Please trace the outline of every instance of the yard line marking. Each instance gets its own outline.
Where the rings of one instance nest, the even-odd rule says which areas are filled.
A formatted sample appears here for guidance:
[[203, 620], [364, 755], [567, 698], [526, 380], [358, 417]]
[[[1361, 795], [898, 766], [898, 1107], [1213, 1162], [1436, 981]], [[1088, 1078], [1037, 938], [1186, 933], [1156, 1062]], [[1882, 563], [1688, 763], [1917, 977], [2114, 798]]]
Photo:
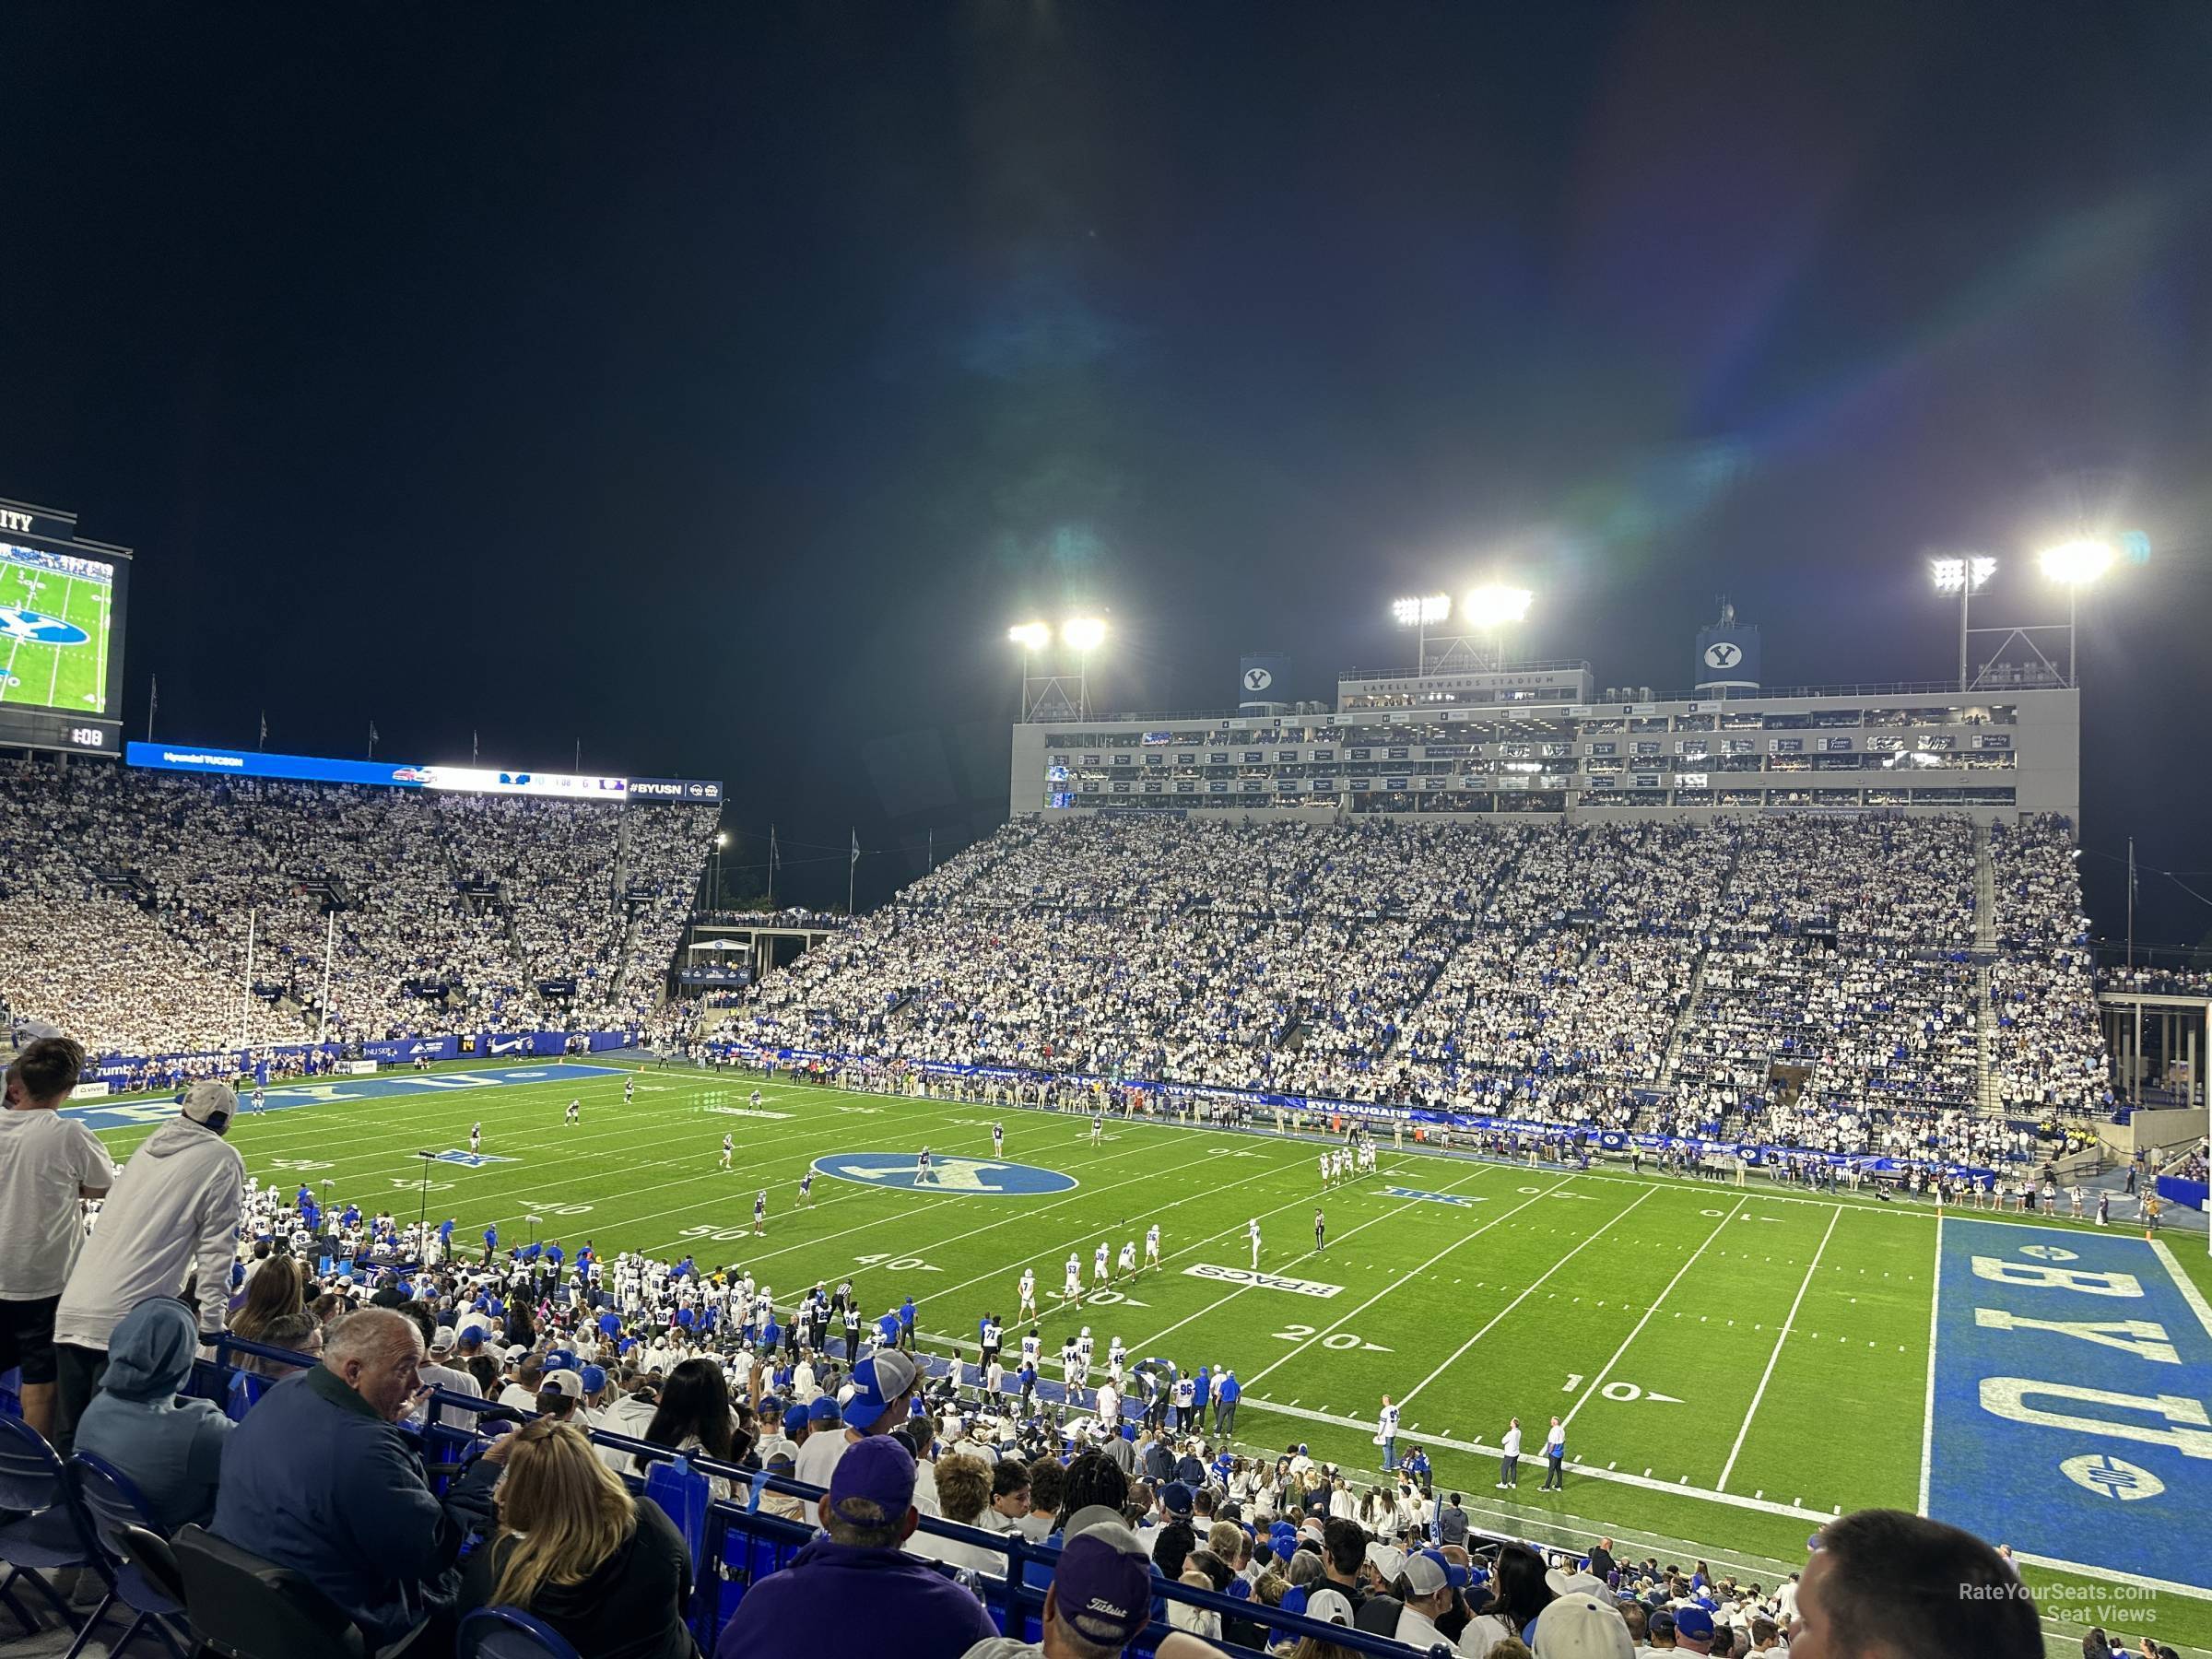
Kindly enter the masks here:
[[1425, 1262], [1396, 1279], [1359, 1306], [1347, 1312], [1324, 1330], [1313, 1333], [1244, 1383], [1248, 1389], [1313, 1344], [1333, 1334], [1351, 1319], [1430, 1268], [1451, 1251], [1511, 1218], [1521, 1210], [1569, 1184], [1575, 1178], [1571, 1172], [1551, 1187], [1523, 1199], [1521, 1203], [1457, 1238]]
[[1817, 1271], [1820, 1258], [1842, 1212], [1839, 1208], [1832, 1215], [1802, 1283], [1780, 1329], [1771, 1356], [1715, 1487], [1716, 1490], [1724, 1490], [1754, 1416], [1761, 1402], [1797, 1312]]
[[1917, 1512], [1925, 1517], [1929, 1512], [1936, 1382], [1936, 1352], [1940, 1307], [1940, 1295], [1943, 1252], [1943, 1217], [1939, 1211], [1936, 1221], [1935, 1264], [1931, 1277], [1930, 1315]]
[[[1051, 1210], [1137, 1182], [1158, 1179], [1159, 1171], [1153, 1168], [1123, 1181], [1087, 1190], [1077, 1189], [1077, 1194], [1034, 1209], [1019, 1210], [970, 1230], [936, 1240], [911, 1239], [907, 1243], [914, 1251], [942, 1248], [1016, 1222], [1030, 1221]], [[835, 1233], [817, 1237], [777, 1250], [749, 1253], [748, 1265], [884, 1226], [886, 1218], [877, 1215], [867, 1221]], [[1178, 1204], [1225, 1192], [1250, 1181], [1284, 1172], [1288, 1164], [1264, 1169], [1224, 1185], [1206, 1186]], [[961, 1201], [949, 1195], [921, 1206], [916, 1214]], [[1124, 1153], [1107, 1154], [1109, 1159], [1157, 1148], [1135, 1145]], [[1094, 1236], [1095, 1229], [1075, 1236], [1079, 1242]], [[689, 1206], [659, 1214], [678, 1214], [700, 1206]], [[648, 1255], [667, 1246], [656, 1245], [646, 1248]]]
[[[1229, 1302], [1256, 1287], [1247, 1284], [1218, 1297], [1184, 1318], [1145, 1338], [1136, 1347], [1147, 1347], [1194, 1320], [1218, 1312]], [[1346, 1238], [1381, 1221], [1394, 1218], [1402, 1212], [1395, 1206], [1347, 1230], [1342, 1236]], [[1320, 1253], [1306, 1251], [1296, 1256], [1287, 1265], [1295, 1266], [1315, 1257]], [[1230, 1236], [1237, 1230], [1231, 1228], [1197, 1242], [1188, 1248], [1194, 1249], [1218, 1238]], [[1457, 1176], [1445, 1189], [1447, 1193], [1471, 1176]], [[1303, 1194], [1278, 1208], [1303, 1206], [1305, 1198]]]
[[[1157, 1214], [1224, 1192], [1234, 1186], [1267, 1174], [1282, 1173], [1293, 1166], [1286, 1162], [1252, 1174], [1222, 1186], [1206, 1186], [1198, 1192], [1163, 1206]], [[1018, 1263], [1007, 1262], [950, 1287], [932, 1288], [932, 1300], [938, 1300], [959, 1290], [1012, 1270]], [[1190, 1243], [1164, 1253], [1160, 1259], [1162, 1267], [1177, 1256], [1194, 1251], [1221, 1238], [1242, 1235], [1241, 1229], [1233, 1227], [1194, 1241]], [[1040, 1313], [1036, 1322], [1041, 1324], [1058, 1313], [1073, 1312], [1087, 1305], [1088, 1298], [1098, 1287], [1088, 1287], [1071, 1305], [1063, 1299], [1056, 1299]], [[1300, 1207], [1308, 1201], [1305, 1194], [1301, 1194], [1258, 1214], [1270, 1217], [1285, 1208]], [[1085, 1233], [1069, 1241], [1071, 1246], [1090, 1241], [1096, 1233]], [[1119, 1289], [1123, 1284], [1137, 1282], [1134, 1280], [1123, 1280], [1111, 1285], [1107, 1288]], [[1056, 1259], [1058, 1249], [1056, 1245], [1047, 1254]], [[1035, 1258], [1025, 1256], [1017, 1260], [1027, 1263]], [[924, 1244], [917, 1244], [916, 1249], [930, 1248]], [[1140, 1279], [1144, 1270], [1139, 1269]]]
[[1420, 1392], [1464, 1355], [1547, 1279], [1601, 1234], [1641, 1205], [1655, 1189], [1648, 1189], [1633, 1201], [1583, 1238], [1500, 1311], [1452, 1355], [1407, 1392], [1398, 1402], [1401, 1411]]
[[[53, 664], [50, 673], [49, 695], [45, 700], [49, 707], [57, 704], [58, 673], [63, 655], [62, 647], [54, 646], [53, 652]], [[70, 598], [73, 593], [76, 577], [70, 573], [66, 578], [62, 606], [58, 614], [64, 622], [67, 623]]]
[[1612, 1369], [1632, 1343], [1654, 1312], [1712, 1241], [1718, 1237], [1747, 1200], [1747, 1194], [1736, 1202], [1686, 1262], [1643, 1314], [1622, 1343], [1561, 1420], [1562, 1428], [1571, 1424], [1574, 1417], [1607, 1379]]

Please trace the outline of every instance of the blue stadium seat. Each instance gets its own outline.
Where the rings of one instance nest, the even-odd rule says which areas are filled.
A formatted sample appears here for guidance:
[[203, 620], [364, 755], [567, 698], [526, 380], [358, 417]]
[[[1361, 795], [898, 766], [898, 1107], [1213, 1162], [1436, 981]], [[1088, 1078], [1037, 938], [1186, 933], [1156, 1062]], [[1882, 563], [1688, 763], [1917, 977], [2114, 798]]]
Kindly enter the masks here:
[[69, 1465], [96, 1536], [108, 1556], [112, 1587], [89, 1622], [96, 1624], [118, 1599], [135, 1616], [121, 1639], [111, 1647], [111, 1654], [122, 1653], [143, 1629], [151, 1629], [176, 1659], [185, 1659], [189, 1650], [180, 1646], [170, 1621], [181, 1620], [184, 1611], [182, 1601], [140, 1570], [124, 1534], [134, 1526], [159, 1535], [140, 1493], [128, 1477], [99, 1455], [80, 1450], [74, 1453]]
[[79, 1637], [70, 1651], [70, 1659], [81, 1652], [92, 1630], [92, 1620], [79, 1625], [65, 1598], [44, 1575], [50, 1571], [72, 1568], [92, 1571], [112, 1592], [106, 1561], [71, 1487], [65, 1468], [43, 1437], [18, 1418], [0, 1416], [0, 1513], [13, 1512], [17, 1518], [0, 1525], [0, 1562], [10, 1570], [0, 1583], [0, 1598], [30, 1632], [37, 1625], [13, 1591], [18, 1583], [36, 1592]]
[[519, 1609], [503, 1606], [480, 1608], [468, 1615], [461, 1623], [457, 1650], [458, 1659], [582, 1659], [577, 1650], [544, 1623]]

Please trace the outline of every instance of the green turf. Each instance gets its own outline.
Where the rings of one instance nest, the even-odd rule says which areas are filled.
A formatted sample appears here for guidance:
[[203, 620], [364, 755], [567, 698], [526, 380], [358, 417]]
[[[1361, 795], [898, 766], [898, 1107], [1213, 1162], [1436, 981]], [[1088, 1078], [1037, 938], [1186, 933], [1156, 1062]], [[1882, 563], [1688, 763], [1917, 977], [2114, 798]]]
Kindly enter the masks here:
[[[536, 1236], [748, 1267], [786, 1304], [815, 1280], [852, 1277], [870, 1315], [913, 1292], [925, 1337], [969, 1346], [986, 1310], [1012, 1324], [1021, 1267], [1037, 1272], [1048, 1357], [1076, 1319], [1143, 1356], [1234, 1368], [1246, 1386], [1238, 1441], [1276, 1450], [1294, 1439], [1354, 1469], [1375, 1465], [1371, 1418], [1385, 1390], [1403, 1404], [1402, 1442], [1430, 1446], [1440, 1487], [1463, 1491], [1478, 1523], [1571, 1545], [1610, 1531], [1634, 1554], [1690, 1555], [1771, 1583], [1776, 1563], [1797, 1563], [1820, 1516], [1869, 1505], [1917, 1503], [1936, 1225], [1930, 1210], [1769, 1189], [1513, 1166], [1382, 1148], [1380, 1173], [1322, 1194], [1312, 1142], [1114, 1120], [1096, 1148], [1082, 1117], [759, 1082], [774, 1119], [708, 1112], [707, 1090], [738, 1105], [758, 1078], [646, 1070], [627, 1111], [617, 1077], [296, 1108], [241, 1120], [232, 1134], [252, 1174], [413, 1218], [419, 1199], [418, 1148], [459, 1147], [480, 1118], [486, 1151], [518, 1162], [433, 1167], [427, 1210], [472, 1241], [496, 1221], [503, 1244]], [[795, 1209], [797, 1177], [818, 1156], [866, 1150], [989, 1156], [993, 1117], [1007, 1126], [1005, 1159], [1071, 1173], [1081, 1184], [1046, 1196], [953, 1195], [817, 1179], [811, 1209]], [[1162, 1227], [1164, 1265], [1075, 1311], [1055, 1311], [1066, 1255], [1121, 1242]], [[2192, 1647], [2212, 1646], [2212, 1602], [2164, 1594], [2104, 1609], [2107, 1627]], [[1342, 1287], [1326, 1299], [1187, 1276], [1194, 1263], [1246, 1267], [1245, 1218], [1258, 1217], [1265, 1273]], [[1571, 1420], [1566, 1491], [1540, 1494], [1542, 1430], [1553, 1412]], [[1519, 1490], [1497, 1492], [1493, 1446], [1516, 1413], [1527, 1437]], [[1462, 1205], [1386, 1197], [1385, 1184], [1467, 1198]], [[767, 1236], [750, 1236], [753, 1194], [770, 1189]], [[1312, 1249], [1315, 1203], [1330, 1218], [1326, 1252]], [[738, 1168], [717, 1169], [724, 1131], [736, 1135]], [[107, 1136], [118, 1155], [147, 1132], [134, 1127]], [[564, 1127], [562, 1107], [582, 1096], [582, 1125]], [[2030, 1582], [2085, 1582], [2029, 1568]], [[2181, 1252], [2200, 1286], [2212, 1276]]]
[[50, 706], [76, 713], [104, 714], [112, 584], [0, 559], [0, 605], [65, 620], [83, 629], [89, 638], [76, 644], [60, 646], [9, 639], [0, 661], [0, 703]]

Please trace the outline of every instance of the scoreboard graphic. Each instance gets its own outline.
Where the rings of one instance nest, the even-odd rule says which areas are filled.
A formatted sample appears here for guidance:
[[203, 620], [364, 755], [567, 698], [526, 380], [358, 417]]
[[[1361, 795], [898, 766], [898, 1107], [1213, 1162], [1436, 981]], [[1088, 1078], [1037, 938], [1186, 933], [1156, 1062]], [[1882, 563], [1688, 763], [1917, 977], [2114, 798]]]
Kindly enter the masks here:
[[132, 557], [127, 549], [80, 539], [73, 514], [0, 500], [0, 745], [118, 754], [125, 593]]

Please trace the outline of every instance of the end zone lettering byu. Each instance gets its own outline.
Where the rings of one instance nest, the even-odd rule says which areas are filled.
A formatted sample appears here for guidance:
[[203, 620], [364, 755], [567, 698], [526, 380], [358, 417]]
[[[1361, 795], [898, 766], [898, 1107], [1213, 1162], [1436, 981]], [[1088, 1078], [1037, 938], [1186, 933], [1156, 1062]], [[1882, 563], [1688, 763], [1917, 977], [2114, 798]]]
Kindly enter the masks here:
[[2161, 1246], [2137, 1239], [1950, 1218], [1943, 1220], [1924, 1512], [1987, 1536], [2010, 1540], [2025, 1557], [2186, 1585], [2202, 1583], [2201, 1522], [2212, 1500], [2212, 1311]]

